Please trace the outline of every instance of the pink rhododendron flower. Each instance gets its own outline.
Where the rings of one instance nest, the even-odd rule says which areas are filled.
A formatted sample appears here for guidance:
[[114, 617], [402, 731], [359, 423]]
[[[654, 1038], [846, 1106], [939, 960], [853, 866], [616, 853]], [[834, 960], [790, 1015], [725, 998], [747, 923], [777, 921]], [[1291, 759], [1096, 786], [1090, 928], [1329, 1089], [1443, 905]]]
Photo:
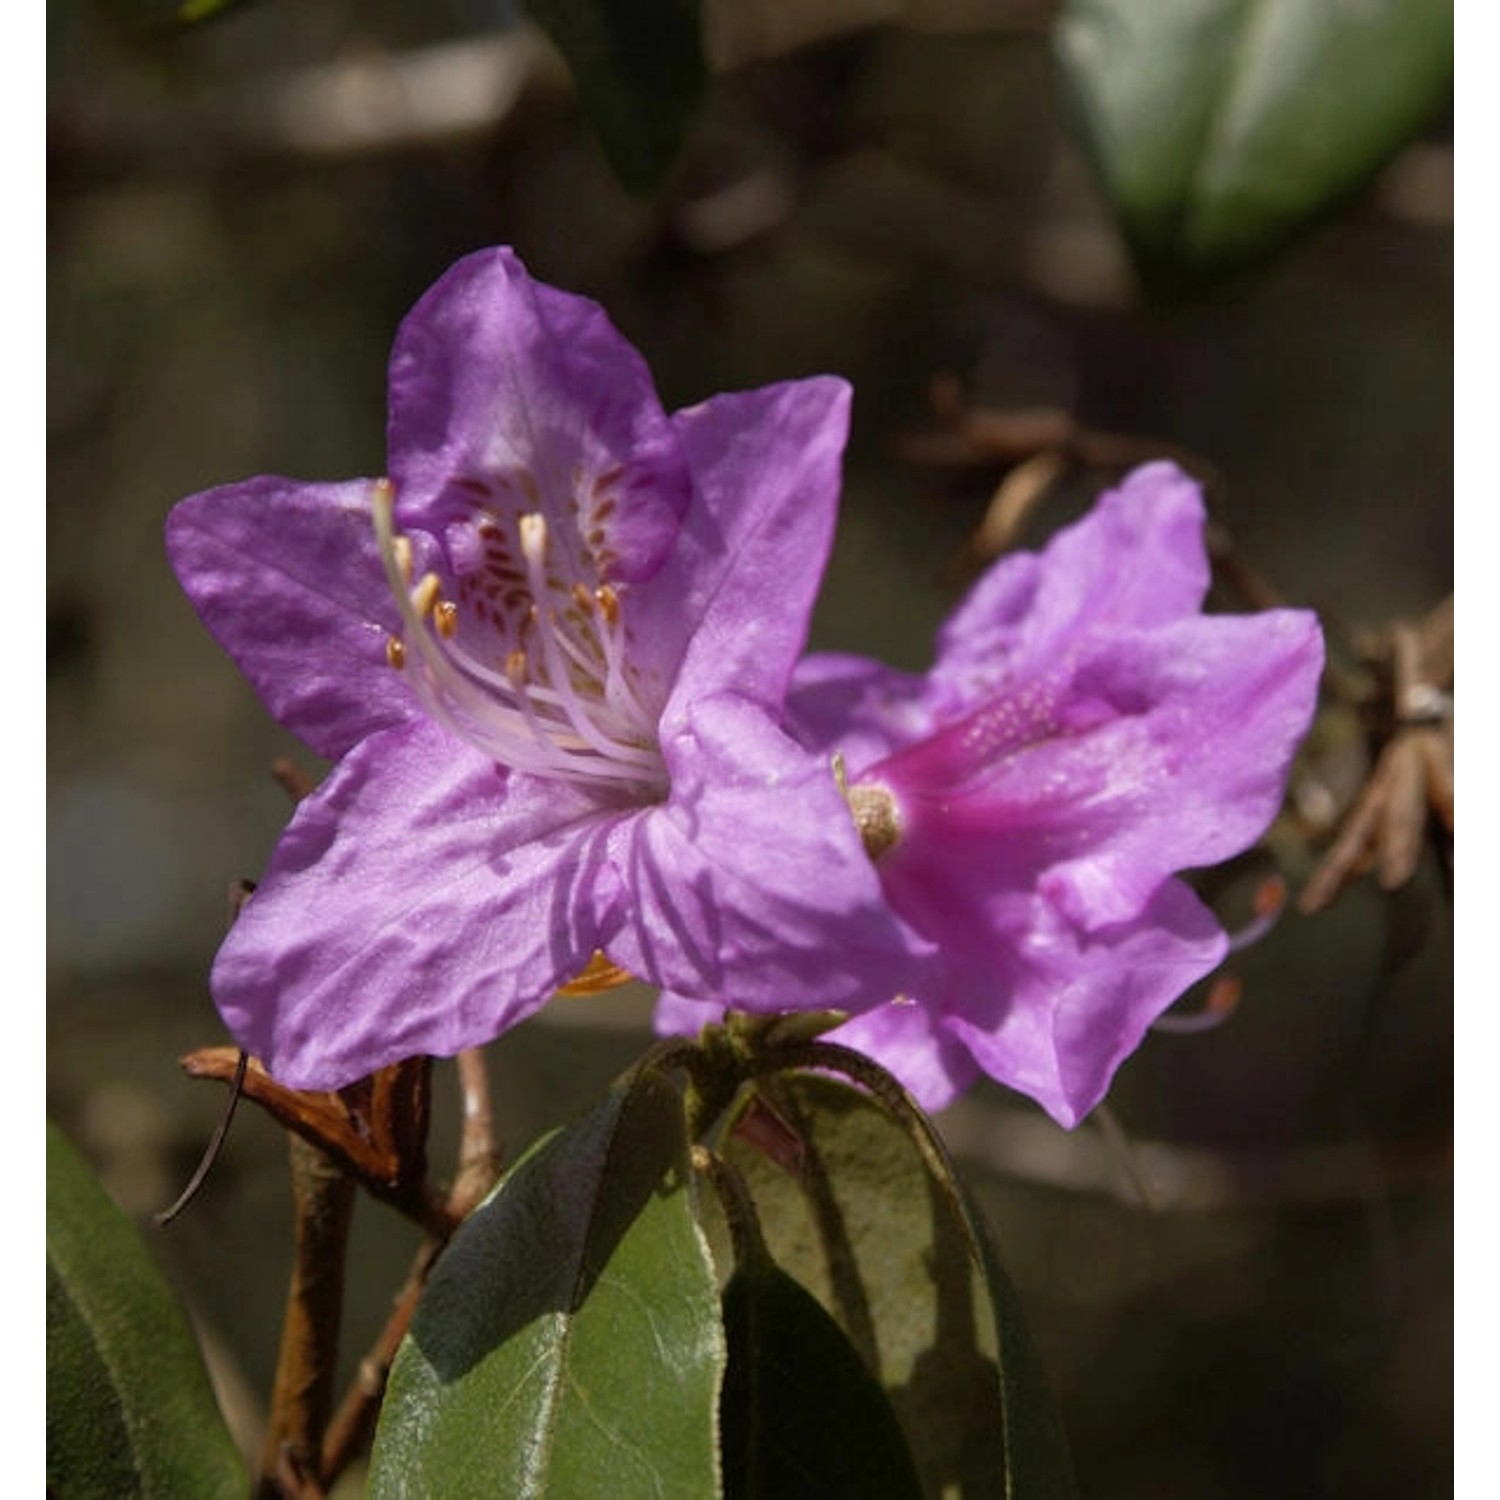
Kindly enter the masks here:
[[[859, 658], [818, 654], [798, 667], [790, 706], [809, 746], [845, 757], [851, 797], [892, 907], [937, 950], [901, 998], [856, 1017], [832, 1035], [887, 1064], [929, 1109], [945, 1106], [982, 1071], [1037, 1100], [1065, 1127], [1093, 1109], [1154, 1018], [1223, 959], [1228, 942], [1217, 920], [1176, 873], [1222, 861], [1251, 846], [1279, 810], [1291, 757], [1313, 714], [1324, 649], [1315, 616], [1290, 609], [1233, 617], [1201, 614], [1209, 579], [1198, 487], [1170, 463], [1140, 468], [1038, 554], [1014, 554], [993, 565], [942, 629], [933, 670], [917, 677]], [[692, 1030], [711, 1010], [668, 995], [658, 1014], [662, 1030]]]
[[746, 1009], [784, 1010], [806, 991], [855, 1010], [882, 997], [917, 945], [890, 913], [828, 765], [782, 731], [782, 705], [831, 540], [847, 421], [848, 387], [828, 377], [722, 396], [668, 418], [643, 362], [592, 302], [536, 284], [508, 250], [463, 259], [421, 301], [401, 326], [390, 363], [389, 480], [320, 484], [262, 477], [183, 500], [167, 522], [170, 559], [200, 614], [282, 722], [337, 765], [300, 807], [213, 966], [212, 989], [231, 1032], [289, 1087], [334, 1087], [400, 1058], [479, 1045], [530, 1014], [600, 951], [638, 976], [695, 999], [731, 995]]

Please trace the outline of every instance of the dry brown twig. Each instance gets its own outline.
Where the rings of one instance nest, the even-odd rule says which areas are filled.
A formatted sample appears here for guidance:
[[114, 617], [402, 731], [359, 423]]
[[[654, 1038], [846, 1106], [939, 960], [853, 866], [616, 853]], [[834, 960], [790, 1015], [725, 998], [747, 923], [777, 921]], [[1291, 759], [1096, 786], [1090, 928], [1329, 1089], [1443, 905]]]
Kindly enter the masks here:
[[1396, 621], [1358, 643], [1377, 686], [1370, 708], [1371, 734], [1380, 747], [1373, 768], [1336, 838], [1298, 897], [1298, 909], [1307, 915], [1323, 909], [1355, 878], [1374, 867], [1382, 890], [1398, 890], [1414, 876], [1432, 818], [1451, 835], [1454, 826], [1453, 599], [1450, 595], [1419, 621]]

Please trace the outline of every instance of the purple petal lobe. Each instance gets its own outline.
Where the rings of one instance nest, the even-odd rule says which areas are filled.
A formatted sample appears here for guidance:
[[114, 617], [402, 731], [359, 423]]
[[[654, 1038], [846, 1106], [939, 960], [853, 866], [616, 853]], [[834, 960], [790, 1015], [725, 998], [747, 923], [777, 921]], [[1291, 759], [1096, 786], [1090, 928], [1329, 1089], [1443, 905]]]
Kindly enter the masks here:
[[1227, 941], [1213, 916], [1184, 884], [1174, 880], [1165, 882], [1131, 922], [1086, 933], [1074, 929], [1063, 914], [1040, 910], [1029, 933], [1000, 964], [956, 963], [944, 985], [952, 1001], [945, 1023], [988, 1074], [1037, 1100], [1066, 1129], [1078, 1123], [1103, 1097], [1118, 1066], [1139, 1046], [1151, 1022], [1226, 956]]
[[1133, 471], [1117, 489], [1102, 496], [1084, 519], [1057, 534], [1041, 554], [1021, 554], [1001, 560], [973, 589], [941, 631], [933, 684], [948, 711], [1039, 670], [1046, 670], [1071, 643], [1083, 635], [1129, 627], [1149, 627], [1194, 614], [1200, 608], [1210, 577], [1203, 539], [1204, 510], [1198, 485], [1171, 463], [1153, 463]]
[[401, 524], [443, 537], [455, 576], [464, 577], [488, 560], [480, 528], [491, 526], [512, 547], [520, 515], [545, 516], [563, 577], [590, 585], [636, 583], [650, 577], [665, 561], [690, 498], [690, 480], [676, 434], [659, 404], [647, 366], [594, 302], [534, 283], [512, 251], [497, 248], [463, 258], [424, 296], [400, 327], [390, 363], [389, 453]]
[[170, 563], [208, 628], [253, 684], [275, 718], [323, 756], [335, 759], [361, 738], [421, 713], [406, 683], [388, 664], [385, 643], [400, 623], [384, 579], [372, 529], [369, 481], [318, 485], [267, 476], [196, 495], [178, 504], [168, 518], [166, 534]]
[[618, 827], [615, 854], [636, 915], [610, 946], [610, 957], [647, 981], [689, 998], [763, 1012], [818, 1006], [859, 1010], [896, 994], [924, 946], [890, 914], [828, 764], [795, 745], [758, 706], [726, 696], [696, 703], [685, 725], [664, 746], [673, 786], [670, 801]]
[[608, 941], [618, 918], [618, 892], [604, 855], [611, 822], [584, 791], [502, 771], [433, 723], [396, 726], [361, 743], [341, 761], [321, 788], [300, 805], [258, 889], [231, 930], [212, 971], [214, 996], [231, 1030], [287, 1087], [332, 1089], [399, 1059], [422, 1054], [449, 1055], [490, 1040], [531, 1013]]
[[[709, 693], [728, 690], [779, 710], [795, 663], [805, 646], [809, 617], [831, 544], [849, 416], [849, 387], [839, 379], [822, 377], [721, 396], [673, 417], [693, 474], [694, 500], [668, 565], [630, 601], [638, 651], [664, 681], [677, 680], [676, 702], [679, 707]], [[665, 733], [674, 720], [669, 705]]]

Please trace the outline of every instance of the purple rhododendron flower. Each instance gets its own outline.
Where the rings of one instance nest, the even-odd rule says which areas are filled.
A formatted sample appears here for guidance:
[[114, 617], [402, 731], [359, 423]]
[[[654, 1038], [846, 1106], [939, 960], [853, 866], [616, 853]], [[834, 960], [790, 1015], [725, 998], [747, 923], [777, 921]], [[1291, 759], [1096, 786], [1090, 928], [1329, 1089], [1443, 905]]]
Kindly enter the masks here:
[[530, 1014], [600, 952], [643, 979], [700, 1000], [731, 993], [745, 1009], [785, 1010], [806, 993], [855, 1010], [887, 995], [916, 945], [889, 910], [825, 756], [798, 745], [781, 727], [783, 703], [831, 540], [850, 396], [844, 382], [825, 377], [719, 397], [668, 418], [643, 362], [595, 304], [533, 282], [512, 252], [476, 253], [453, 266], [401, 325], [390, 362], [389, 480], [320, 484], [262, 477], [183, 500], [167, 522], [170, 560], [202, 617], [283, 723], [336, 765], [323, 785], [299, 805], [264, 878], [217, 955], [211, 988], [231, 1032], [289, 1087], [332, 1088], [398, 1059], [481, 1044]]
[[[1324, 653], [1314, 615], [1285, 609], [1246, 616], [1203, 616], [1210, 571], [1203, 543], [1204, 510], [1197, 486], [1172, 464], [1141, 467], [1038, 554], [1012, 554], [991, 567], [942, 629], [933, 670], [919, 677], [850, 656], [813, 655], [797, 669], [790, 706], [808, 745], [846, 758], [850, 797], [893, 909], [937, 949], [903, 997], [856, 1017], [832, 1035], [885, 1063], [929, 1109], [945, 1106], [982, 1071], [1038, 1101], [1069, 1128], [1095, 1106], [1153, 1019], [1224, 958], [1228, 942], [1217, 920], [1175, 873], [1220, 862], [1251, 846], [1278, 811], [1291, 758], [1312, 717]], [[710, 1008], [669, 995], [658, 1010], [661, 1030], [695, 1030]]]

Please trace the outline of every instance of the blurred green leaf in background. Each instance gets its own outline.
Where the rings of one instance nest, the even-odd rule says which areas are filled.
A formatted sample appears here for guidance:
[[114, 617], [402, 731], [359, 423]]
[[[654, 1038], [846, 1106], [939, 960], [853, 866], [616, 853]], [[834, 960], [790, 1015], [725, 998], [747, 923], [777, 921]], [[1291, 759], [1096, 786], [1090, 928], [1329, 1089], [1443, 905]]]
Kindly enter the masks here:
[[1054, 29], [1055, 53], [1083, 142], [1120, 222], [1148, 290], [1161, 296], [1196, 289], [1226, 273], [1255, 264], [1358, 190], [1404, 145], [1434, 123], [1452, 98], [1453, 16], [1450, 0], [1099, 0], [1067, 0]]
[[186, 1500], [245, 1496], [249, 1480], [218, 1410], [196, 1342], [180, 1306], [127, 1217], [111, 1201], [66, 1137], [49, 1122], [47, 1130], [47, 1491], [52, 1500], [115, 1500], [128, 1494]]

